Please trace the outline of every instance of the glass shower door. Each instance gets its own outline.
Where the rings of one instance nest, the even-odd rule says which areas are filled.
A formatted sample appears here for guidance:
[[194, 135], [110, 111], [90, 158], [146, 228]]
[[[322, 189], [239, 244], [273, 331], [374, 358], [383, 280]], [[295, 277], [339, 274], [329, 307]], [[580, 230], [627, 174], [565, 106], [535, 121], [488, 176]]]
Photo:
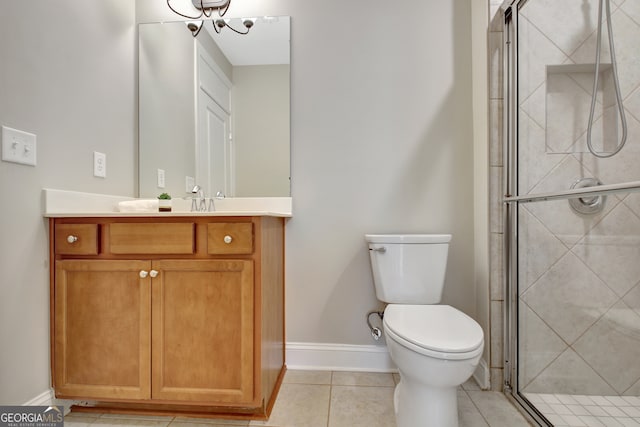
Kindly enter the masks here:
[[[517, 204], [518, 227], [517, 240], [518, 263], [517, 284], [517, 392], [534, 405], [541, 414], [554, 425], [637, 425], [633, 424], [611, 424], [615, 422], [637, 422], [640, 418], [640, 359], [640, 193], [618, 193], [600, 197], [604, 204], [602, 211], [589, 217], [579, 217], [573, 212], [568, 200], [543, 201]], [[585, 424], [574, 424], [579, 419]]]
[[[605, 25], [602, 35], [601, 63], [596, 72], [595, 53], [597, 42], [599, 0], [516, 0], [506, 9], [505, 48], [505, 115], [506, 212], [505, 245], [507, 249], [507, 379], [514, 397], [543, 425], [640, 425], [640, 192], [640, 48], [640, 0], [611, 1], [610, 8], [618, 75], [617, 83]], [[593, 154], [586, 141], [590, 140], [596, 153], [614, 153], [623, 139], [627, 133], [627, 144], [612, 158], [600, 158]], [[619, 88], [622, 109], [618, 103], [616, 84]]]

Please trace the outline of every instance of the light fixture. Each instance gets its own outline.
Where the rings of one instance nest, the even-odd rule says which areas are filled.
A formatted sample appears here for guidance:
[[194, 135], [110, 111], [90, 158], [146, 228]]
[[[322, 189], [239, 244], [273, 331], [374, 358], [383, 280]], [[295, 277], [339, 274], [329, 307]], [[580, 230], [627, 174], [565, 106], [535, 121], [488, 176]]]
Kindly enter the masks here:
[[186, 21], [185, 23], [187, 27], [192, 33], [193, 34], [197, 35], [199, 32], [203, 24], [203, 21]]
[[243, 18], [242, 23], [245, 30], [239, 30], [230, 25], [229, 19], [222, 19], [228, 10], [232, 0], [191, 0], [194, 7], [199, 10], [199, 14], [195, 16], [188, 15], [177, 10], [171, 5], [171, 0], [167, 0], [167, 5], [173, 12], [182, 17], [192, 20], [186, 23], [187, 27], [191, 32], [194, 38], [198, 35], [202, 28], [204, 23], [204, 18], [211, 18], [214, 12], [218, 13], [219, 18], [211, 20], [215, 32], [219, 34], [225, 27], [239, 34], [248, 34], [250, 30], [256, 22], [256, 18]]
[[243, 31], [237, 30], [229, 24], [230, 19], [216, 19], [213, 26], [215, 31], [219, 34], [222, 29], [226, 27], [235, 32], [242, 35], [247, 34], [251, 28], [254, 24], [256, 20], [255, 18], [243, 18], [242, 23], [246, 29]]

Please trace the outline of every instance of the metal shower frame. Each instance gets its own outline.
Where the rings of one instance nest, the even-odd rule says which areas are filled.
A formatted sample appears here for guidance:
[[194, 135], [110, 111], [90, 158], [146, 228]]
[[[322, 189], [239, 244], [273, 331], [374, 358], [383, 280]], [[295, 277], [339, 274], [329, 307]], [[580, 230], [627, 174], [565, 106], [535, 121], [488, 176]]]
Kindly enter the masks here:
[[502, 207], [504, 234], [504, 266], [505, 270], [503, 287], [505, 292], [504, 341], [504, 392], [515, 401], [541, 426], [553, 426], [525, 396], [519, 392], [518, 375], [518, 257], [518, 206], [522, 204], [549, 200], [572, 199], [588, 196], [602, 196], [610, 194], [636, 192], [640, 191], [640, 181], [575, 189], [551, 193], [519, 195], [518, 190], [518, 32], [519, 10], [530, 0], [506, 0], [501, 7], [504, 13], [503, 64], [503, 133], [504, 137], [503, 164], [505, 168], [503, 178], [504, 197], [502, 199]]

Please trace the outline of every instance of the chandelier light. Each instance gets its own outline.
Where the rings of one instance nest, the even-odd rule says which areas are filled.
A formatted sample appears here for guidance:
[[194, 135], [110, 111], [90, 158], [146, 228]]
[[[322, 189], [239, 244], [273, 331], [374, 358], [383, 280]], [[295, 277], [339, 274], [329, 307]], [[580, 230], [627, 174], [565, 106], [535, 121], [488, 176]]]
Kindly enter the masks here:
[[[224, 28], [228, 28], [238, 34], [244, 35], [248, 33], [255, 23], [256, 18], [243, 18], [242, 23], [245, 29], [237, 29], [230, 25], [230, 19], [223, 19], [231, 4], [231, 0], [191, 0], [193, 5], [199, 12], [197, 15], [191, 15], [181, 12], [172, 6], [171, 0], [167, 0], [167, 5], [173, 12], [182, 17], [191, 20], [186, 24], [194, 38], [198, 35], [202, 28], [205, 20], [211, 20], [214, 31], [219, 34]], [[217, 12], [218, 18], [214, 19], [207, 19], [212, 17]]]

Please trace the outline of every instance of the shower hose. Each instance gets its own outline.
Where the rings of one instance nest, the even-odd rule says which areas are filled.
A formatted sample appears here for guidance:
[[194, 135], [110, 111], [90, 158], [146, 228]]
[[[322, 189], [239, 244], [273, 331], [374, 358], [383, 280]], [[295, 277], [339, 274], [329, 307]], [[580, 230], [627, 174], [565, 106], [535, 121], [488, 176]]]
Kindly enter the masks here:
[[[625, 145], [627, 138], [627, 124], [620, 89], [614, 45], [612, 26], [611, 21], [610, 0], [599, 0], [598, 17], [596, 54], [594, 83], [588, 124], [587, 133], [587, 145], [590, 152], [595, 156], [601, 158], [608, 158], [613, 156], [619, 152]], [[612, 73], [615, 90], [617, 107], [621, 117], [622, 137], [615, 150], [608, 153], [600, 153], [595, 150], [592, 145], [592, 128], [599, 81], [599, 74], [601, 62], [602, 15], [603, 3], [606, 5], [606, 15], [611, 62], [612, 64]]]

